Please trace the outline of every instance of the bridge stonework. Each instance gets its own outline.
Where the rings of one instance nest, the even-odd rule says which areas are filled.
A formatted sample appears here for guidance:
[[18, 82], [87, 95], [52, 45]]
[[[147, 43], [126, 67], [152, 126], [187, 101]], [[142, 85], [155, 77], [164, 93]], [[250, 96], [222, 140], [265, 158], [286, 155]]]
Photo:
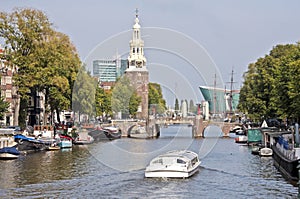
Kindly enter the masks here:
[[114, 120], [112, 121], [112, 125], [116, 126], [121, 130], [122, 134], [123, 137], [127, 137], [131, 132], [134, 127], [141, 126], [146, 127], [146, 132], [148, 133], [148, 137], [151, 138], [159, 137], [160, 135], [160, 126], [165, 125], [169, 123], [178, 124], [192, 124], [192, 135], [195, 139], [196, 138], [204, 137], [204, 133], [205, 129], [209, 126], [217, 126], [222, 130], [223, 134], [224, 137], [228, 137], [229, 135], [230, 130], [237, 124], [233, 123], [223, 122], [208, 121], [204, 121], [202, 117], [198, 116], [196, 116], [193, 120], [181, 121], [161, 121], [154, 119], [150, 119], [146, 121], [130, 120]]
[[211, 126], [217, 126], [221, 129], [223, 133], [223, 137], [229, 137], [230, 130], [237, 124], [233, 123], [224, 122], [206, 121], [202, 121], [204, 120], [200, 117], [198, 117], [196, 116], [193, 128], [193, 137], [204, 137], [204, 132], [206, 128], [206, 127]]
[[160, 134], [160, 130], [159, 125], [156, 124], [155, 120], [148, 120], [148, 122], [144, 121], [132, 120], [113, 120], [112, 123], [113, 126], [117, 126], [121, 131], [122, 133], [122, 137], [128, 137], [134, 127], [141, 126], [142, 126], [146, 127], [146, 131], [147, 131], [150, 138], [158, 137]]

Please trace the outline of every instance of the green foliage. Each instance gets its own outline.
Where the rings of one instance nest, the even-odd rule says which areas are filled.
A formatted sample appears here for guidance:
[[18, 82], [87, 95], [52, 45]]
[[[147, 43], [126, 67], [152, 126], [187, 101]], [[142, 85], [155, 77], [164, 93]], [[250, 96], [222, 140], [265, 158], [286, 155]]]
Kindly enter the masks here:
[[7, 112], [9, 107], [9, 103], [5, 101], [3, 97], [1, 95], [0, 100], [0, 118], [3, 118], [5, 112], [6, 113]]
[[156, 113], [160, 114], [165, 112], [166, 108], [166, 103], [164, 99], [163, 100], [162, 90], [160, 85], [156, 83], [149, 83], [148, 86], [148, 98], [149, 110], [151, 107], [149, 106], [154, 105], [155, 105], [156, 109]]
[[82, 66], [75, 81], [74, 86], [72, 98], [72, 110], [80, 113], [87, 114], [91, 116], [95, 116], [96, 112], [95, 108], [96, 104], [95, 99], [96, 93], [97, 83], [96, 79], [93, 78], [86, 72], [84, 67]]
[[124, 115], [129, 115], [135, 116], [137, 112], [139, 104], [141, 103], [141, 97], [137, 95], [136, 91], [135, 90], [130, 84], [130, 80], [125, 76], [124, 76], [118, 80], [112, 91], [111, 103], [112, 105], [112, 111], [115, 113], [121, 112]]
[[102, 88], [98, 87], [97, 86], [95, 99], [96, 103], [96, 116], [103, 116], [105, 112], [105, 115], [112, 115], [111, 100], [111, 95], [112, 95], [110, 91], [106, 91]]
[[179, 109], [179, 103], [177, 97], [175, 100], [175, 111], [178, 111]]
[[67, 35], [53, 30], [52, 25], [47, 17], [43, 12], [38, 10], [24, 8], [26, 9], [17, 9], [10, 13], [0, 12], [0, 36], [5, 42], [6, 55], [5, 58], [12, 66], [17, 66], [17, 72], [14, 76], [14, 83], [18, 89], [18, 93], [23, 102], [30, 96], [26, 95], [33, 90], [38, 91], [42, 91], [46, 93], [46, 107], [49, 103], [51, 110], [61, 110], [70, 108], [72, 97], [72, 90], [78, 71], [81, 66], [81, 62], [74, 46]]
[[134, 117], [135, 117], [138, 110], [138, 108], [142, 101], [142, 97], [141, 96], [137, 96], [139, 95], [134, 91], [130, 98], [129, 105], [129, 114]]
[[263, 118], [269, 118], [278, 117], [283, 119], [286, 118], [291, 118], [298, 119], [300, 115], [300, 96], [299, 94], [300, 90], [299, 86], [300, 74], [300, 46], [298, 42], [297, 44], [277, 45], [271, 50], [270, 54], [258, 59], [256, 62], [249, 65], [248, 70], [244, 75], [244, 84], [240, 92], [240, 99], [238, 108], [249, 115], [253, 119], [259, 120]]

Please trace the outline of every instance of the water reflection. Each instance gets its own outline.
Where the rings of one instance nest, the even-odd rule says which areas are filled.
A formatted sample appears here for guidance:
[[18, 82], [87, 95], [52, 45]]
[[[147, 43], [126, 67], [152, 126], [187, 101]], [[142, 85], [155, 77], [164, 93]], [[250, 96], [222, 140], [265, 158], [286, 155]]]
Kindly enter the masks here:
[[[161, 133], [161, 137], [158, 139], [133, 139], [125, 138], [108, 143], [105, 144], [95, 145], [89, 148], [90, 151], [93, 156], [102, 163], [107, 166], [120, 171], [132, 171], [137, 170], [144, 169], [150, 161], [152, 159], [158, 155], [167, 151], [173, 150], [184, 149], [189, 149], [191, 146], [194, 140], [192, 137], [192, 128], [185, 126], [179, 126], [173, 127], [171, 126], [167, 129], [162, 129]], [[129, 141], [131, 144], [127, 145]]]

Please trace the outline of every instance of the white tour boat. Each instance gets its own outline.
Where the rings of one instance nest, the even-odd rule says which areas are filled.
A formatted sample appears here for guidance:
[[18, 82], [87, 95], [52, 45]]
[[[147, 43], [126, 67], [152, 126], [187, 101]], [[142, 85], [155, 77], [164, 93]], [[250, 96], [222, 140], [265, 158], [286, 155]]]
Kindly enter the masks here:
[[200, 166], [201, 162], [199, 159], [197, 154], [191, 151], [185, 150], [174, 150], [176, 151], [171, 151], [164, 154], [160, 155], [152, 160], [151, 160], [150, 164], [146, 168], [145, 173], [145, 177], [152, 177], [173, 178], [187, 178], [191, 176], [199, 170], [199, 164]]

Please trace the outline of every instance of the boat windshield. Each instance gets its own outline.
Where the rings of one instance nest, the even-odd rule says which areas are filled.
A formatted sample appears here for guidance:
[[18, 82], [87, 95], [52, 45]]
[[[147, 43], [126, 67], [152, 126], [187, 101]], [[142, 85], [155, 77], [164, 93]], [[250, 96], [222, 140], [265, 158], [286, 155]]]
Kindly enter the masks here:
[[191, 161], [192, 165], [193, 165], [197, 163], [199, 161], [197, 157], [196, 157]]
[[163, 162], [161, 158], [155, 160], [151, 163], [154, 164], [163, 164]]
[[182, 164], [186, 164], [186, 161], [185, 161], [181, 159], [177, 159], [177, 163]]

